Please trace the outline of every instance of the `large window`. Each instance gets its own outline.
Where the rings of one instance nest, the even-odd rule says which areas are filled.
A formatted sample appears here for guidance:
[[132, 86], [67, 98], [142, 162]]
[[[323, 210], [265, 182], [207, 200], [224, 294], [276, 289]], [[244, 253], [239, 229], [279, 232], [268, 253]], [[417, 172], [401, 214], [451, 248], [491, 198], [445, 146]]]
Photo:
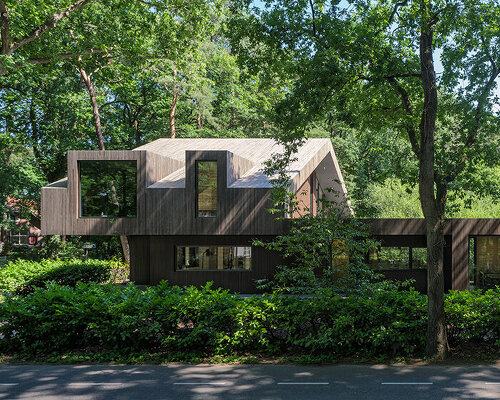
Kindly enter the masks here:
[[187, 246], [176, 246], [176, 271], [220, 271], [227, 270], [246, 271], [251, 270], [251, 247], [225, 246], [208, 246], [204, 247], [200, 246], [193, 247]]
[[471, 238], [471, 244], [470, 242], [471, 255], [470, 264], [471, 284], [479, 288], [492, 288], [496, 285], [500, 285], [500, 236], [479, 236]]
[[196, 161], [196, 177], [197, 199], [197, 217], [215, 217], [217, 214], [217, 161]]
[[80, 183], [80, 217], [136, 217], [137, 213], [137, 165], [136, 161], [98, 161], [91, 160], [87, 161], [79, 161]]
[[427, 252], [426, 248], [400, 247], [380, 247], [379, 249], [370, 252], [369, 259], [369, 263], [375, 270], [392, 270], [415, 269], [425, 269], [427, 264], [426, 262]]

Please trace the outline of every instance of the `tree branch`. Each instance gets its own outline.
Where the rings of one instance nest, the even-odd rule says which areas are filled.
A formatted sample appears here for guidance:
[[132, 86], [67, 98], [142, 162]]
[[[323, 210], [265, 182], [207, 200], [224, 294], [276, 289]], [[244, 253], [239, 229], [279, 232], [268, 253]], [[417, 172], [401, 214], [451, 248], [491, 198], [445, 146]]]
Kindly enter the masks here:
[[365, 75], [357, 74], [352, 76], [354, 76], [367, 81], [386, 80], [394, 79], [399, 78], [411, 78], [409, 77], [416, 78], [421, 78], [421, 74], [419, 73], [407, 73], [405, 74], [400, 74], [386, 75], [378, 77], [370, 77]]
[[151, 7], [154, 7], [159, 10], [163, 10], [167, 9], [167, 7], [161, 4], [155, 2], [151, 2], [146, 0], [138, 0], [139, 2], [147, 5]]
[[316, 31], [315, 16], [315, 12], [313, 2], [312, 0], [309, 0], [309, 2], [311, 9], [312, 17], [312, 21], [313, 37], [316, 37]]
[[75, 11], [79, 9], [88, 3], [93, 0], [78, 0], [64, 10], [54, 14], [41, 25], [39, 26], [26, 36], [22, 38], [17, 41], [12, 45], [11, 52], [13, 52], [23, 46], [39, 38], [48, 31], [55, 27], [58, 22], [62, 19], [66, 17]]
[[381, 33], [383, 30], [390, 26], [393, 20], [395, 15], [396, 15], [399, 8], [407, 5], [408, 1], [409, 0], [404, 0], [400, 2], [398, 2], [395, 4], [391, 14], [385, 26], [381, 27], [376, 33], [377, 34]]
[[5, 0], [1, 0], [0, 3], [1, 25], [2, 46], [1, 50], [1, 54], [10, 55], [11, 51], [10, 34], [10, 19], [8, 11]]
[[[53, 58], [47, 57], [45, 58], [29, 59], [25, 61], [34, 65], [45, 64], [55, 62], [59, 59], [64, 59], [79, 58], [86, 55], [98, 54], [107, 53], [102, 56], [109, 58], [113, 57], [107, 52], [112, 49], [90, 49], [80, 53], [67, 53], [59, 54]], [[16, 64], [16, 66], [21, 67], [23, 64]]]
[[[395, 89], [400, 96], [402, 101], [402, 104], [407, 115], [408, 116], [413, 116], [413, 108], [409, 96], [407, 92], [400, 84], [395, 77], [388, 77], [387, 80]], [[411, 122], [407, 121], [407, 125], [406, 128], [412, 149], [412, 150], [418, 158], [420, 151], [417, 136], [416, 130]]]

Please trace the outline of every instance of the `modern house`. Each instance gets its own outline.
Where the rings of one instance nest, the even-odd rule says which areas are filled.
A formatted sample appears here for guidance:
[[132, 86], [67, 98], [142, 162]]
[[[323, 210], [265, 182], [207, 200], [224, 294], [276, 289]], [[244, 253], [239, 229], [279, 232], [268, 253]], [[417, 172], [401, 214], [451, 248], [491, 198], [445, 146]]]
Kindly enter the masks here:
[[[289, 220], [278, 220], [267, 211], [271, 205], [271, 179], [262, 172], [265, 162], [273, 154], [283, 150], [271, 139], [160, 139], [130, 151], [68, 151], [68, 177], [42, 188], [42, 233], [70, 235], [127, 235], [131, 252], [131, 279], [137, 283], [152, 284], [165, 280], [178, 285], [201, 285], [213, 280], [214, 285], [245, 293], [255, 292], [254, 280], [270, 277], [281, 260], [280, 255], [252, 245], [254, 239], [267, 240], [289, 229]], [[488, 286], [500, 281], [500, 219], [480, 220], [450, 220], [446, 225], [444, 255], [445, 289], [468, 289], [470, 282], [476, 286]], [[426, 292], [426, 244], [424, 219], [378, 219], [366, 221], [371, 225], [372, 233], [382, 244], [379, 250], [368, 256], [369, 262], [388, 278], [403, 280], [412, 278], [420, 291]], [[301, 147], [289, 167], [290, 185], [304, 209], [316, 214], [320, 198], [347, 202], [347, 192], [330, 139], [309, 139]]]
[[[262, 171], [265, 162], [274, 153], [283, 151], [273, 139], [160, 139], [130, 151], [68, 151], [68, 177], [42, 188], [42, 231], [44, 235], [56, 234], [73, 235], [128, 235], [131, 253], [131, 280], [145, 284], [153, 284], [165, 279], [174, 284], [182, 285], [191, 284], [200, 285], [213, 280], [215, 285], [241, 292], [253, 292], [254, 280], [270, 277], [281, 256], [251, 245], [254, 239], [266, 240], [286, 230], [286, 221], [279, 221], [267, 211], [271, 205], [270, 193], [271, 181]], [[289, 168], [291, 187], [302, 204], [314, 213], [320, 196], [336, 201], [348, 199], [342, 176], [330, 139], [309, 139], [303, 144]], [[331, 187], [335, 192], [323, 190]]]

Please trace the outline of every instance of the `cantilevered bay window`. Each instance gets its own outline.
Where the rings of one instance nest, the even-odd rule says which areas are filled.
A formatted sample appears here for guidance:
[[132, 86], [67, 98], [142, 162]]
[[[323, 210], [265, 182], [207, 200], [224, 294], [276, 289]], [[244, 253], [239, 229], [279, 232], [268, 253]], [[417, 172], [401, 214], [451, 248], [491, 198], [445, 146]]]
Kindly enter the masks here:
[[80, 203], [79, 217], [136, 217], [137, 213], [137, 163], [135, 160], [131, 161], [119, 161], [83, 160], [79, 161]]

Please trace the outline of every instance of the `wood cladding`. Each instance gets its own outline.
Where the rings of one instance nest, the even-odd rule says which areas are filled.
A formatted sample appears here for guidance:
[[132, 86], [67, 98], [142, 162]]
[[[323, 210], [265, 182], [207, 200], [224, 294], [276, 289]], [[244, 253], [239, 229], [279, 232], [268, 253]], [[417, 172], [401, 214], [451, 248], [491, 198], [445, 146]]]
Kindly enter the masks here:
[[[251, 246], [255, 236], [242, 235], [238, 236], [214, 235], [200, 236], [178, 235], [174, 236], [169, 235], [165, 236], [129, 236], [132, 260], [131, 265], [131, 279], [139, 284], [154, 284], [166, 279], [170, 284], [183, 286], [188, 285], [201, 286], [209, 282], [214, 282], [214, 287], [221, 287], [241, 293], [256, 293], [255, 280], [269, 278], [273, 275], [276, 266], [282, 262], [282, 258], [278, 253], [272, 252], [260, 247], [252, 246], [251, 270], [247, 271], [216, 270], [180, 271], [175, 271], [175, 256], [176, 246]], [[273, 236], [262, 236], [258, 239], [266, 241], [271, 240]]]
[[[271, 205], [270, 193], [271, 183], [261, 170], [265, 162], [275, 151], [283, 150], [273, 139], [160, 139], [131, 151], [68, 151], [68, 176], [63, 184], [55, 183], [42, 188], [42, 234], [89, 235], [171, 235], [180, 234], [195, 235], [220, 234], [224, 235], [267, 234], [273, 235], [284, 232], [283, 223], [267, 212]], [[127, 218], [79, 217], [79, 183], [78, 162], [85, 160], [135, 160], [137, 164], [137, 217]], [[296, 159], [290, 166], [291, 188], [296, 191], [316, 172], [324, 188], [330, 182], [334, 181], [343, 197], [346, 193], [330, 139], [309, 139], [300, 148]], [[213, 218], [197, 218], [196, 205], [195, 161], [215, 161], [217, 165], [217, 215]]]
[[[483, 236], [487, 235], [496, 236], [500, 235], [500, 219], [448, 219], [446, 223], [444, 231], [445, 237], [445, 247], [444, 252], [445, 262], [450, 265], [449, 269], [445, 271], [445, 286], [447, 281], [451, 282], [449, 288], [455, 290], [465, 290], [469, 288], [469, 238], [472, 236]], [[403, 243], [408, 240], [412, 243], [426, 243], [425, 234], [426, 228], [424, 219], [366, 219], [365, 222], [371, 227], [370, 231], [376, 238], [380, 238], [387, 243]]]
[[[271, 205], [269, 188], [236, 188], [228, 187], [228, 178], [232, 180], [249, 166], [247, 161], [240, 157], [232, 157], [228, 151], [186, 151], [185, 176], [185, 187], [175, 188], [167, 188], [157, 187], [154, 183], [178, 170], [184, 164], [179, 161], [167, 158], [142, 150], [132, 151], [68, 151], [68, 172], [67, 187], [49, 186], [42, 188], [42, 230], [44, 234], [87, 235], [122, 235], [213, 234], [278, 234], [283, 232], [283, 224], [266, 211]], [[78, 164], [79, 160], [137, 160], [137, 218], [117, 218], [79, 217], [79, 181]], [[198, 218], [196, 214], [196, 188], [195, 179], [196, 171], [195, 162], [205, 160], [215, 161], [217, 165], [217, 216], [213, 218]], [[228, 162], [241, 159], [244, 166], [231, 168], [228, 174]]]

